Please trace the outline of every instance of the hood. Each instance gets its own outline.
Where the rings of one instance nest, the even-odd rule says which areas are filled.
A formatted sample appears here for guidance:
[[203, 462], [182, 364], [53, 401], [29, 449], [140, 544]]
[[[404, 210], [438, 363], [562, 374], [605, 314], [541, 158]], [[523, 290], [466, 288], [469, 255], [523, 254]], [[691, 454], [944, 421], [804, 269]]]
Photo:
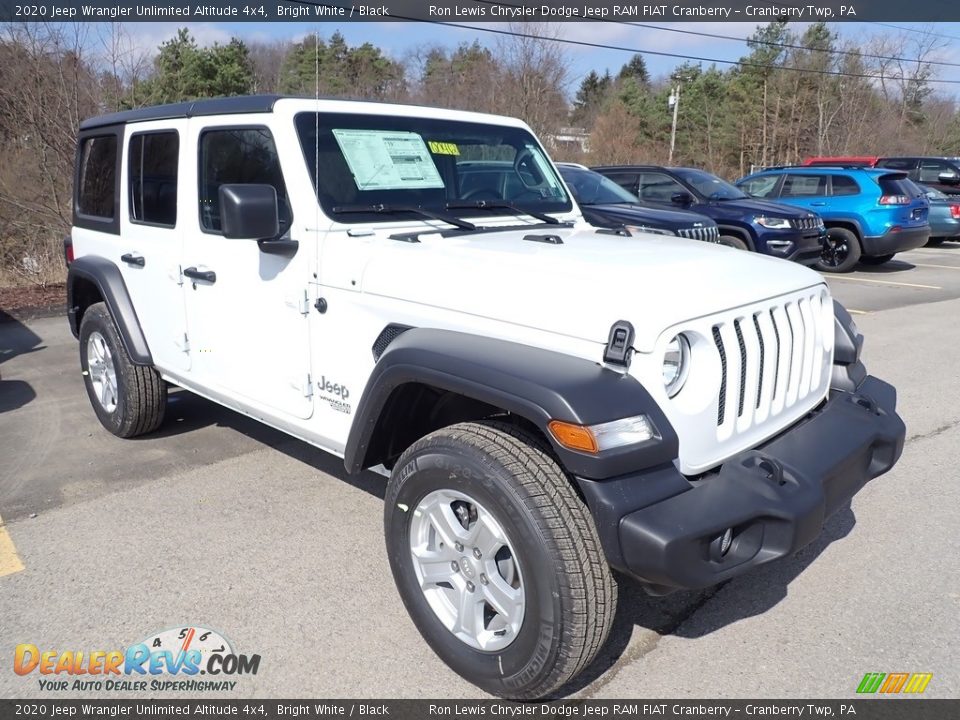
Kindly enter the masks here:
[[[699, 241], [648, 234], [625, 237], [600, 233], [593, 229], [534, 226], [529, 229], [457, 234], [446, 238], [438, 234], [420, 235], [420, 243], [390, 242], [370, 255], [362, 274], [362, 292], [532, 328], [602, 344], [606, 342], [612, 323], [628, 319], [636, 328], [635, 350], [648, 353], [665, 328], [690, 320], [824, 283], [818, 274], [798, 264]], [[525, 240], [523, 236], [559, 235], [562, 244]]]
[[624, 224], [645, 224], [655, 227], [672, 229], [702, 227], [712, 227], [716, 224], [714, 220], [704, 215], [692, 212], [664, 210], [645, 207], [640, 205], [624, 203], [615, 204], [593, 204], [580, 207], [585, 214], [591, 212]]
[[717, 218], [722, 214], [728, 216], [737, 215], [741, 217], [759, 215], [782, 217], [790, 219], [806, 218], [812, 216], [812, 212], [786, 204], [751, 198], [734, 200], [718, 200], [696, 206], [696, 210]]

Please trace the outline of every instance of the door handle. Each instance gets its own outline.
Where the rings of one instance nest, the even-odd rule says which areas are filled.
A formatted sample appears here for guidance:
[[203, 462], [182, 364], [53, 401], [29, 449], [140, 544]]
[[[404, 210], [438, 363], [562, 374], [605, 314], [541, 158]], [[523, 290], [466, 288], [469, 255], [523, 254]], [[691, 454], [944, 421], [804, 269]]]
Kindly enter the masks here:
[[827, 202], [812, 202], [811, 205], [812, 206], [818, 207], [827, 206]]
[[139, 254], [131, 253], [126, 253], [121, 256], [121, 261], [129, 265], [141, 267], [145, 267], [145, 258]]
[[183, 276], [196, 280], [202, 280], [211, 283], [211, 284], [216, 282], [216, 273], [213, 271], [201, 271], [194, 267], [189, 267], [183, 270]]

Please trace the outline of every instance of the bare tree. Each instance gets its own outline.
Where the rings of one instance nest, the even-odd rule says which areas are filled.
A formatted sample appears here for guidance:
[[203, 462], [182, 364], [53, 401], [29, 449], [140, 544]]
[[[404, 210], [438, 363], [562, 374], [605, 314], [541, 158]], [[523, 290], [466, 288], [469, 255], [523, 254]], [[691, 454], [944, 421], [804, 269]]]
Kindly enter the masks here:
[[496, 54], [503, 66], [503, 90], [499, 111], [505, 114], [523, 118], [538, 134], [545, 135], [552, 134], [564, 123], [568, 113], [567, 93], [569, 80], [569, 60], [558, 42], [551, 42], [559, 36], [559, 31], [544, 23], [527, 23], [520, 25], [510, 24], [510, 29], [520, 34], [498, 41]]

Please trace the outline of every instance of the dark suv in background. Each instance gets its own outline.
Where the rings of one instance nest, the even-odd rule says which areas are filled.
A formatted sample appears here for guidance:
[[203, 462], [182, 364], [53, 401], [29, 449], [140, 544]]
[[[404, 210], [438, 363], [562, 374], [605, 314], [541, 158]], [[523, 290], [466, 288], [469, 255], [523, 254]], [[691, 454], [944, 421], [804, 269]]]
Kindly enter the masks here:
[[940, 191], [948, 195], [960, 195], [960, 161], [956, 158], [930, 157], [883, 157], [876, 162], [875, 167], [904, 171], [912, 181]]
[[573, 163], [557, 163], [558, 170], [571, 191], [586, 220], [593, 226], [613, 229], [623, 227], [632, 230], [663, 232], [692, 239], [718, 243], [720, 234], [717, 224], [709, 217], [691, 212], [649, 208], [640, 204], [637, 198], [603, 175]]
[[720, 243], [810, 265], [818, 262], [827, 234], [821, 218], [815, 213], [786, 205], [754, 199], [721, 178], [699, 169], [638, 165], [624, 166], [604, 166], [592, 168], [639, 198], [641, 203], [648, 206], [692, 211], [712, 218], [720, 228]]

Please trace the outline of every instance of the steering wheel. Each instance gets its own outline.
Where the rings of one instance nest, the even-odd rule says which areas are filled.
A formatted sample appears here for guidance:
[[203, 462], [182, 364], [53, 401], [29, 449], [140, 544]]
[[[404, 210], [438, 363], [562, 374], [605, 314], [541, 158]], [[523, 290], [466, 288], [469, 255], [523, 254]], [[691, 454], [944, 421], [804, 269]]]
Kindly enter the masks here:
[[467, 192], [462, 195], [461, 199], [465, 201], [468, 200], [501, 200], [502, 198], [499, 192], [491, 188], [481, 187]]

